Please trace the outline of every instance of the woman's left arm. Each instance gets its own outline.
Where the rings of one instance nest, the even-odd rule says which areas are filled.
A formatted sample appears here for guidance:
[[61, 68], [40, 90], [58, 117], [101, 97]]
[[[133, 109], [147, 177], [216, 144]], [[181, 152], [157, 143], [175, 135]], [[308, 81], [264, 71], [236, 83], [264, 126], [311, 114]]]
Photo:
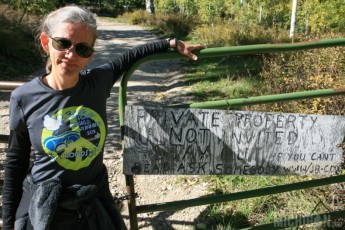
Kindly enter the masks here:
[[[180, 40], [174, 39], [165, 39], [161, 40], [144, 44], [145, 45], [140, 45], [128, 50], [120, 55], [120, 56], [114, 59], [113, 61], [99, 67], [97, 71], [101, 73], [105, 79], [108, 79], [112, 82], [106, 83], [111, 87], [122, 75], [125, 72], [137, 61], [141, 58], [151, 54], [167, 51], [169, 48], [173, 48], [182, 54], [194, 60], [197, 60], [197, 56], [191, 52], [195, 50], [205, 48], [201, 45], [192, 45], [186, 42]], [[104, 75], [109, 76], [109, 79]], [[108, 70], [111, 69], [111, 72]]]

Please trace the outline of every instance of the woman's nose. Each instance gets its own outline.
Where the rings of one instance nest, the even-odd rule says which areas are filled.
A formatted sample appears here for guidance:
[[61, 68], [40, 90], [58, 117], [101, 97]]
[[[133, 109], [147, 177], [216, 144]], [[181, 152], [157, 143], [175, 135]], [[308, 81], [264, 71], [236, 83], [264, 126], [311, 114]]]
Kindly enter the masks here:
[[77, 55], [78, 56], [76, 53], [75, 48], [73, 45], [68, 49], [66, 51], [66, 55], [71, 57], [71, 54], [73, 56]]

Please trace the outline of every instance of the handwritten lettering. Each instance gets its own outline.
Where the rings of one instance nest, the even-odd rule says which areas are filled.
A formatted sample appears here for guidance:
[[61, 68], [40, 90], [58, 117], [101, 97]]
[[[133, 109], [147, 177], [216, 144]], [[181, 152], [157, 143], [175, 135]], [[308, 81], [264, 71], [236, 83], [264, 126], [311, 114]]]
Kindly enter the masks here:
[[[301, 175], [314, 174], [320, 175], [327, 174], [336, 174], [341, 172], [341, 164], [343, 160], [342, 149], [336, 146], [344, 140], [345, 132], [345, 120], [343, 116], [333, 116], [264, 112], [186, 109], [159, 108], [136, 106], [126, 106], [126, 129], [124, 159], [124, 172], [130, 174], [196, 174], [200, 175], [221, 174], [246, 175], [276, 175], [297, 174]], [[81, 116], [78, 122], [87, 125], [87, 120]]]

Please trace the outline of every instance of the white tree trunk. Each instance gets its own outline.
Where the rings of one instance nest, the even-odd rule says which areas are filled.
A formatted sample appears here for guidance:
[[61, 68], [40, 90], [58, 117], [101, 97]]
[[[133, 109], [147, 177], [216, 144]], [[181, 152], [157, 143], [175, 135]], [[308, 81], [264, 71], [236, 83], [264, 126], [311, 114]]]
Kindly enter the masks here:
[[309, 28], [310, 30], [309, 25], [309, 14], [310, 16], [309, 9], [306, 13], [305, 20], [305, 35], [309, 34]]
[[145, 0], [146, 4], [146, 9], [149, 13], [154, 14], [155, 12], [154, 4], [154, 0]]
[[262, 4], [260, 0], [259, 5], [259, 24], [261, 24], [262, 20]]
[[290, 33], [290, 38], [293, 38], [295, 30], [296, 15], [297, 9], [298, 0], [293, 0], [292, 11], [291, 18]]

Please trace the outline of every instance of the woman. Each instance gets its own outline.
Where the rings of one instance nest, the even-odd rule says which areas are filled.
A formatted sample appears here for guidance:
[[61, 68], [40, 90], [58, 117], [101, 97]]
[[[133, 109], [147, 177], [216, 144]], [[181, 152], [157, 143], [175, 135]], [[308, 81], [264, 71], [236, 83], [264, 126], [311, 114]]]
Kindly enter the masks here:
[[[42, 48], [49, 56], [49, 72], [45, 75], [36, 78], [13, 91], [10, 104], [10, 136], [5, 165], [5, 176], [3, 192], [3, 229], [34, 229], [125, 229], [123, 221], [115, 207], [109, 188], [106, 169], [103, 163], [103, 149], [107, 131], [106, 108], [106, 101], [115, 82], [137, 60], [148, 54], [166, 51], [170, 48], [174, 48], [192, 59], [197, 60], [192, 50], [204, 48], [200, 45], [190, 45], [184, 42], [173, 39], [161, 40], [136, 47], [110, 62], [93, 69], [86, 71], [82, 69], [90, 62], [94, 52], [94, 45], [97, 38], [96, 20], [90, 12], [78, 6], [67, 6], [51, 13], [46, 17], [41, 30], [40, 41]], [[30, 164], [30, 156], [33, 152], [33, 160]]]

